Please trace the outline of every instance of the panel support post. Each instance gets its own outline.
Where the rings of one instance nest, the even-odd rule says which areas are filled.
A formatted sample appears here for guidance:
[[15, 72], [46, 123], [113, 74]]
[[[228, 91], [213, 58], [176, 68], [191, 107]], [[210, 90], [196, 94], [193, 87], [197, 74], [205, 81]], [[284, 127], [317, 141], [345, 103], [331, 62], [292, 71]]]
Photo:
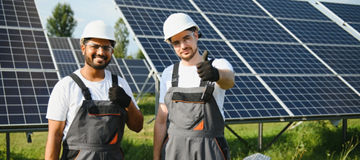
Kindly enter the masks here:
[[342, 127], [343, 133], [343, 143], [345, 143], [347, 139], [347, 119], [343, 119], [343, 123]]
[[263, 131], [263, 123], [259, 123], [258, 128], [258, 151], [261, 152], [262, 150], [262, 145], [263, 141], [262, 143]]
[[225, 127], [232, 133], [243, 143], [247, 146], [245, 147], [249, 147], [248, 143], [247, 142], [247, 141], [242, 138], [231, 128], [226, 124], [225, 123]]
[[8, 132], [6, 132], [6, 159], [9, 160], [10, 160], [10, 133]]

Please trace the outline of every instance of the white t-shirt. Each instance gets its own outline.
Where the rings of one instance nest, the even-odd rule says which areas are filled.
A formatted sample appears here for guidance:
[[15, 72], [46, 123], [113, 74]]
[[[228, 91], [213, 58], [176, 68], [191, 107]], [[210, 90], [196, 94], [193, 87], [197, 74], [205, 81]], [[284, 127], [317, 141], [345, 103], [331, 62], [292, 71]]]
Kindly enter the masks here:
[[[66, 121], [65, 126], [63, 133], [64, 134], [63, 139], [65, 138], [71, 124], [83, 102], [84, 98], [85, 99], [80, 88], [76, 83], [70, 76], [66, 76], [55, 85], [53, 90], [50, 96], [48, 105], [46, 118], [51, 120], [62, 121]], [[80, 73], [80, 69], [73, 72], [82, 80], [86, 87], [88, 87], [91, 95], [92, 100], [109, 100], [108, 93], [109, 88], [112, 87], [112, 79], [110, 71], [105, 70], [105, 76], [104, 80], [98, 82], [94, 82], [86, 80]], [[131, 97], [134, 104], [139, 109], [134, 98], [131, 90], [128, 84], [125, 80], [118, 76], [118, 85], [124, 89], [127, 94]]]
[[[178, 87], [186, 88], [195, 87], [199, 87], [201, 79], [198, 74], [196, 66], [185, 66], [180, 63], [179, 68], [178, 75], [179, 73], [178, 82]], [[160, 88], [159, 103], [163, 103], [164, 105], [164, 101], [165, 95], [168, 89], [172, 86], [171, 82], [172, 78], [173, 66], [175, 65], [171, 65], [164, 69], [164, 70], [161, 77], [160, 84]], [[225, 90], [221, 88], [220, 88], [218, 84], [216, 84], [214, 90], [213, 95], [216, 101], [224, 120], [225, 120], [223, 106], [224, 102]], [[232, 71], [233, 71], [233, 68], [231, 64], [225, 59], [215, 59], [212, 64], [215, 68], [220, 69], [226, 69]]]

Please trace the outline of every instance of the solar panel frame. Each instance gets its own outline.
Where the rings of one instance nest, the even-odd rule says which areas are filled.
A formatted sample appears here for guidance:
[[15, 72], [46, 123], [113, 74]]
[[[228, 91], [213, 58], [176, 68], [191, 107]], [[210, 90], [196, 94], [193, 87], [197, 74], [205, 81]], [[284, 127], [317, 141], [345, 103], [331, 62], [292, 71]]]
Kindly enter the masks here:
[[360, 9], [360, 5], [346, 4], [335, 3], [327, 2], [320, 2], [324, 5], [338, 16], [344, 20], [344, 21], [349, 22], [356, 22], [360, 23], [360, 15], [359, 11]]

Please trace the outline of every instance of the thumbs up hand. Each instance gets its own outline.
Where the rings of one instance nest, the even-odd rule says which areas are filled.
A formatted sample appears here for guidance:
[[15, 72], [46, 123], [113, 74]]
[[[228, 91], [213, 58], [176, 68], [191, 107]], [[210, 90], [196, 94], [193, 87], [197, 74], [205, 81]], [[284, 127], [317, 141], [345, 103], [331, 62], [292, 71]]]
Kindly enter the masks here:
[[207, 50], [205, 50], [202, 56], [203, 58], [203, 62], [201, 62], [196, 65], [197, 67], [197, 71], [200, 77], [203, 81], [218, 81], [219, 79], [219, 74], [218, 70], [214, 67], [212, 65], [213, 59], [209, 61], [208, 62], [207, 56], [208, 58], [208, 54]]

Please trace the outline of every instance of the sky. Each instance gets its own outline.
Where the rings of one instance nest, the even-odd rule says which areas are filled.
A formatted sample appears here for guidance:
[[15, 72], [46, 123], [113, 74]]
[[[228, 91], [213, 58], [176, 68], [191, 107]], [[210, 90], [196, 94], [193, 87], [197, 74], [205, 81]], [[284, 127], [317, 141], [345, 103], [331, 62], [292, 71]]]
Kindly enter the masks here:
[[[87, 23], [93, 20], [99, 20], [97, 19], [104, 20], [108, 25], [114, 26], [116, 22], [120, 17], [120, 12], [114, 1], [115, 0], [35, 0], [36, 5], [44, 28], [46, 28], [47, 17], [51, 17], [52, 11], [55, 7], [57, 3], [65, 3], [69, 4], [74, 12], [74, 16], [78, 23], [73, 34], [73, 38], [80, 38], [82, 32], [84, 28]], [[134, 56], [137, 52], [139, 48], [138, 48], [136, 43], [133, 39], [133, 35], [130, 34], [128, 50], [127, 54]], [[359, 4], [360, 6], [360, 0], [321, 0], [319, 1], [336, 2], [346, 3]]]
[[[77, 25], [74, 31], [73, 36], [75, 38], [80, 38], [83, 30], [87, 23], [93, 20], [103, 20], [107, 24], [111, 26], [115, 26], [116, 21], [120, 18], [120, 12], [114, 1], [115, 0], [35, 0], [36, 5], [42, 22], [43, 28], [47, 29], [46, 26], [47, 18], [51, 16], [53, 10], [58, 3], [65, 3], [70, 4], [71, 8], [74, 12], [74, 16], [77, 22]], [[138, 49], [136, 43], [133, 39], [131, 34], [128, 49], [128, 55], [133, 55], [133, 56], [137, 53]]]

